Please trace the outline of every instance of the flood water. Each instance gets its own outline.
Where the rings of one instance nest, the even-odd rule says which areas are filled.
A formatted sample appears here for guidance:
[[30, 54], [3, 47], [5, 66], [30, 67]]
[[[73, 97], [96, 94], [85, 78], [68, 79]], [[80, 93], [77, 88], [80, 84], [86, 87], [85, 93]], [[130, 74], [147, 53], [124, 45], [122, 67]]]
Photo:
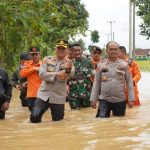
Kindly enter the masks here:
[[19, 102], [18, 93], [15, 89], [13, 92], [13, 99], [9, 110], [6, 115], [6, 119], [0, 122], [0, 149], [3, 150], [150, 150], [150, 92], [149, 94], [150, 73], [142, 73], [142, 78], [139, 83], [139, 87], [141, 103], [142, 105], [139, 107], [135, 107], [131, 109], [127, 109], [126, 116], [121, 118], [113, 117], [106, 119], [96, 119], [95, 116], [96, 111], [90, 108], [82, 109], [78, 111], [71, 111], [66, 103], [65, 120], [57, 122], [52, 122], [48, 111], [43, 117], [42, 123], [38, 124], [33, 124], [29, 123], [29, 113], [27, 108], [22, 108]]

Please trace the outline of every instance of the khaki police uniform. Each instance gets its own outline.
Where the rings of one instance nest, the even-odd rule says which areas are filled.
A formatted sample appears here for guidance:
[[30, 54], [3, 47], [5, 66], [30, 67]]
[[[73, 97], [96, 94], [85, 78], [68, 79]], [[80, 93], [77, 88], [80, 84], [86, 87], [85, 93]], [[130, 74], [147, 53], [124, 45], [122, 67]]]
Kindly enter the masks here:
[[[39, 75], [42, 81], [41, 87], [39, 89], [37, 95], [37, 97], [43, 100], [43, 101], [47, 101], [49, 98], [49, 103], [58, 104], [64, 104], [66, 100], [67, 93], [66, 89], [66, 85], [67, 79], [65, 78], [60, 79], [56, 78], [56, 72], [64, 70], [65, 72], [66, 66], [66, 62], [67, 64], [70, 60], [66, 58], [65, 59], [61, 61], [57, 60], [57, 58], [53, 57], [54, 58], [48, 57], [46, 57], [43, 62], [39, 70]], [[74, 69], [72, 68], [70, 75], [74, 73]]]
[[60, 61], [57, 58], [53, 57], [54, 58], [49, 57], [45, 57], [41, 66], [39, 70], [39, 75], [42, 81], [42, 83], [39, 89], [37, 94], [37, 98], [34, 105], [30, 118], [31, 122], [35, 123], [40, 122], [45, 111], [49, 108], [51, 109], [52, 120], [55, 121], [57, 121], [63, 119], [64, 115], [64, 106], [66, 99], [67, 92], [66, 89], [66, 85], [67, 79], [72, 73], [73, 75], [73, 69], [71, 69], [70, 73], [67, 74], [65, 73], [58, 77], [58, 75], [56, 78], [56, 73], [60, 71], [62, 71], [66, 72], [66, 68], [67, 64], [70, 60], [66, 59], [66, 58]]
[[134, 93], [133, 82], [132, 77], [128, 70], [128, 63], [123, 60], [117, 59], [116, 62], [112, 62], [107, 59], [104, 59], [98, 66], [98, 68], [95, 77], [91, 95], [90, 100], [91, 101], [97, 101], [95, 100], [103, 99], [111, 103], [115, 103], [122, 102], [126, 100], [125, 92], [125, 87], [127, 86], [129, 92], [128, 93], [128, 100], [130, 101], [134, 101]]

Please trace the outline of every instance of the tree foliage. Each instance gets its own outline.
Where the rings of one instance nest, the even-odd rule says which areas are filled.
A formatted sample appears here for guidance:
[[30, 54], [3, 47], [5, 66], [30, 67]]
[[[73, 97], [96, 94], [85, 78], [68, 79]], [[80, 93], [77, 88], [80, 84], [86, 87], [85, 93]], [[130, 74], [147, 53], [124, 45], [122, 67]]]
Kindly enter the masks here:
[[72, 41], [69, 41], [70, 45], [76, 44], [80, 44], [82, 49], [85, 50], [86, 50], [86, 45], [83, 39], [81, 38], [77, 40], [76, 39], [72, 39]]
[[98, 43], [99, 41], [99, 36], [100, 38], [99, 33], [97, 30], [93, 30], [95, 31], [91, 31], [91, 41], [94, 43]]
[[141, 17], [143, 21], [144, 22], [140, 25], [141, 35], [142, 35], [146, 36], [148, 40], [150, 37], [150, 18], [149, 20], [150, 16], [150, 1], [148, 0], [132, 0], [138, 8], [137, 15]]
[[80, 0], [6, 0], [1, 0], [0, 3], [0, 61], [0, 65], [5, 67], [6, 69], [13, 70], [13, 67], [15, 67], [17, 58], [22, 51], [28, 51], [30, 46], [39, 46], [42, 51], [42, 55], [46, 55], [52, 52], [55, 42], [59, 39], [65, 39], [67, 40], [75, 35], [80, 33], [82, 34], [86, 31], [88, 27], [88, 23], [87, 19], [88, 17], [88, 13], [85, 8], [83, 4], [81, 4]]

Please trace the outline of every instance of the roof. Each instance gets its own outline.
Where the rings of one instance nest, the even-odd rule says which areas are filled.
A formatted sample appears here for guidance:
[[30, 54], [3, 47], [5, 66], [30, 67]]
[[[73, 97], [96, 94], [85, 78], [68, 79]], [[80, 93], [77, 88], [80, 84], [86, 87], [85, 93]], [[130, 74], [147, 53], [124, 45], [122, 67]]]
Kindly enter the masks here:
[[150, 49], [138, 49], [140, 50], [135, 50], [134, 52], [136, 56], [146, 55], [150, 55]]

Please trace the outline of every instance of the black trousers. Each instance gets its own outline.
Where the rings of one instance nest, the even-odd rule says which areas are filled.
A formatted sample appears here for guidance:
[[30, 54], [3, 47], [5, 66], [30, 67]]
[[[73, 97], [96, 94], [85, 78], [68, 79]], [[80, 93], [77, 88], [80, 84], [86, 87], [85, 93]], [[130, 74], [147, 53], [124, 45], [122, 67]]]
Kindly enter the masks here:
[[5, 119], [5, 111], [3, 111], [1, 110], [2, 106], [3, 105], [5, 101], [2, 99], [4, 98], [0, 99], [0, 119]]
[[22, 107], [27, 107], [28, 106], [27, 102], [28, 103], [26, 96], [26, 93], [21, 91], [20, 94], [20, 98]]
[[42, 116], [49, 107], [51, 111], [52, 120], [54, 121], [58, 121], [63, 119], [64, 117], [64, 104], [52, 104], [47, 101], [43, 101], [42, 99], [37, 98], [34, 104], [32, 111], [31, 110], [30, 120], [32, 123], [36, 123], [41, 122]]
[[27, 105], [30, 112], [31, 112], [34, 106], [35, 100], [36, 102], [36, 97], [31, 97], [33, 98], [27, 98]]
[[125, 114], [126, 107], [126, 103], [125, 99], [123, 102], [112, 103], [107, 101], [103, 99], [99, 100], [99, 106], [97, 112], [96, 117], [107, 118], [105, 117], [110, 117], [110, 114], [112, 110], [113, 115], [116, 116], [124, 116]]

